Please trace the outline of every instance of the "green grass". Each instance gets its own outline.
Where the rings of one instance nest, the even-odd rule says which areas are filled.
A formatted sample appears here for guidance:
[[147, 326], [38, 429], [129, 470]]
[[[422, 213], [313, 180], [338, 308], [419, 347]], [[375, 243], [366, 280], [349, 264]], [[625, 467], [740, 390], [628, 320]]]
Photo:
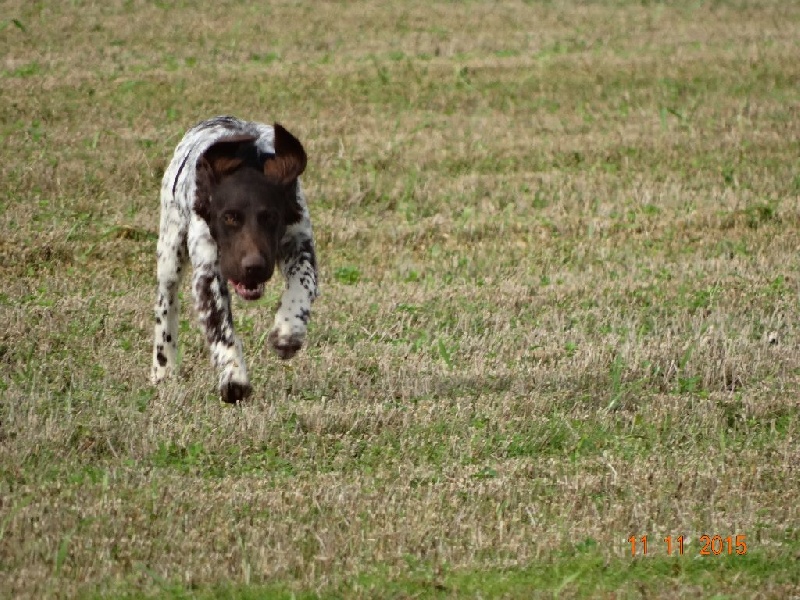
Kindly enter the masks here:
[[[800, 377], [797, 241], [800, 237], [799, 9], [779, 0], [694, 2], [370, 2], [176, 3], [10, 2], [0, 22], [0, 276], [0, 597], [383, 598], [793, 597], [798, 594]], [[261, 302], [233, 306], [254, 386], [253, 400], [236, 409], [219, 404], [209, 358], [184, 286], [179, 375], [156, 389], [149, 382], [160, 178], [185, 128], [222, 112], [285, 125], [303, 141], [311, 160], [303, 179], [315, 227], [323, 295], [315, 304], [306, 347], [288, 364], [272, 356], [266, 339], [281, 284], [272, 284]], [[746, 556], [700, 556], [697, 540], [702, 535], [747, 536]], [[683, 535], [692, 540], [683, 557], [665, 555], [663, 538]], [[629, 536], [650, 540], [648, 557], [630, 556]]]
[[[644, 594], [657, 594], [665, 587], [679, 586], [705, 597], [725, 598], [738, 596], [738, 581], [743, 578], [761, 587], [765, 594], [777, 594], [791, 590], [800, 582], [796, 574], [787, 573], [785, 567], [758, 554], [749, 553], [743, 557], [717, 556], [688, 556], [685, 549], [683, 555], [666, 556], [665, 542], [658, 557], [604, 560], [600, 555], [597, 542], [588, 537], [567, 550], [559, 552], [556, 558], [534, 568], [514, 568], [475, 573], [455, 572], [444, 566], [421, 563], [410, 556], [406, 557], [407, 573], [401, 577], [393, 577], [388, 569], [376, 568], [370, 573], [321, 594], [310, 592], [294, 592], [280, 586], [220, 586], [211, 588], [191, 589], [164, 581], [152, 573], [151, 592], [163, 598], [226, 598], [238, 600], [261, 598], [319, 598], [323, 599], [384, 597], [389, 598], [426, 598], [436, 599], [470, 597], [535, 598], [570, 597], [600, 597], [637, 598]], [[117, 597], [126, 598], [151, 597], [147, 593], [123, 591]], [[105, 597], [109, 592], [84, 594], [84, 598]]]

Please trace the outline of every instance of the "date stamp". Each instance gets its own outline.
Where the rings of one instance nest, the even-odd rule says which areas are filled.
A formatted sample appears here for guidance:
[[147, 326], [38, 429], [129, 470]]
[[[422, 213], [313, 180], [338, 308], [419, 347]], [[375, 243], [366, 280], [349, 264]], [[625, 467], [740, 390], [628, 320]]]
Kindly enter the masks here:
[[[697, 539], [699, 556], [743, 555], [747, 553], [746, 536], [742, 534], [723, 536], [702, 534]], [[661, 543], [651, 543], [648, 548], [648, 535], [641, 536], [630, 536], [628, 540], [632, 556], [641, 556], [660, 551], [665, 551], [668, 556], [676, 555], [682, 556], [695, 538], [683, 535], [675, 536], [666, 536]]]

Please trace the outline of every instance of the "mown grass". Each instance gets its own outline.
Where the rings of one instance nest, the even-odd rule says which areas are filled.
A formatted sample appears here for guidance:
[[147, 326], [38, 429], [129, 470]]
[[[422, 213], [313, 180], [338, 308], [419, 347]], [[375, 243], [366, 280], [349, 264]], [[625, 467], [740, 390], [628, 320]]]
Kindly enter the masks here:
[[[0, 582], [6, 597], [362, 597], [790, 597], [800, 592], [798, 299], [800, 10], [786, 2], [409, 2], [176, 3], [133, 1], [94, 3], [7, 2], [0, 23], [0, 224]], [[233, 308], [256, 388], [253, 401], [240, 408], [220, 406], [202, 338], [184, 307], [181, 375], [157, 390], [148, 384], [158, 193], [162, 171], [185, 128], [220, 112], [284, 124], [301, 138], [311, 158], [305, 178], [320, 254], [323, 296], [315, 306], [307, 348], [290, 363], [278, 363], [265, 344], [279, 283], [260, 302]], [[702, 535], [747, 536], [746, 556], [700, 556]], [[664, 536], [692, 539], [683, 557], [665, 555]], [[629, 536], [649, 538], [649, 555], [630, 557]]]

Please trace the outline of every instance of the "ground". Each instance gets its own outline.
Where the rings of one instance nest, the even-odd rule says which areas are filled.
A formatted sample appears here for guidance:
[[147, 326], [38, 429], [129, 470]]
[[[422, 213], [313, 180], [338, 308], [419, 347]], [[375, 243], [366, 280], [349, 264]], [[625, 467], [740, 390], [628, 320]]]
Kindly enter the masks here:
[[[345, 2], [301, 0], [197, 3], [132, 0], [53, 2], [10, 0], [0, 18], [0, 492], [0, 597], [344, 598], [800, 597], [800, 305], [800, 4], [781, 0], [651, 1]], [[315, 305], [306, 348], [289, 363], [272, 356], [266, 339], [281, 286], [276, 280], [262, 302], [233, 305], [255, 388], [251, 402], [233, 409], [218, 402], [213, 371], [184, 286], [180, 376], [157, 389], [149, 383], [159, 183], [176, 142], [195, 121], [225, 113], [285, 125], [303, 141], [310, 157], [304, 180], [317, 237], [322, 295]]]

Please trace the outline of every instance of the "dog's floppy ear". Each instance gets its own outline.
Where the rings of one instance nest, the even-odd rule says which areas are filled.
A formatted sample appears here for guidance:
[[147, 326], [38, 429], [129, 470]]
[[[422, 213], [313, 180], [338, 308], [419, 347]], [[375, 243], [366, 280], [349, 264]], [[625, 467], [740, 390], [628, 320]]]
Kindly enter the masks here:
[[197, 185], [194, 206], [195, 212], [208, 222], [210, 214], [210, 198], [212, 189], [223, 177], [232, 173], [245, 162], [246, 152], [242, 151], [242, 144], [252, 144], [258, 138], [250, 135], [235, 135], [222, 138], [209, 147], [198, 160], [196, 167], [196, 179]]
[[205, 168], [209, 170], [215, 181], [219, 181], [225, 176], [231, 173], [241, 166], [245, 159], [244, 154], [240, 151], [241, 145], [255, 142], [258, 138], [254, 136], [242, 134], [222, 138], [216, 142], [204, 152], [198, 164], [198, 169]]
[[307, 162], [307, 157], [304, 149], [299, 140], [279, 124], [274, 123], [274, 136], [275, 156], [267, 159], [264, 164], [264, 173], [269, 180], [282, 185], [288, 185], [295, 181], [305, 169]]

